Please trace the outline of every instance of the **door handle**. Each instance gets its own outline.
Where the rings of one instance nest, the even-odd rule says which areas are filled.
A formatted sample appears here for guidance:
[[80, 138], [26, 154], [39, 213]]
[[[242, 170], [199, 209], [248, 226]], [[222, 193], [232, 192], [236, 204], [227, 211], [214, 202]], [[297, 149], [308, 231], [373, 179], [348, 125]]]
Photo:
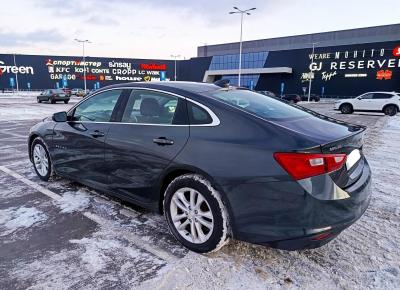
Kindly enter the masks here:
[[93, 131], [95, 132], [90, 133], [91, 136], [95, 138], [102, 137], [106, 136], [105, 135], [104, 133], [97, 130]]
[[170, 140], [164, 137], [161, 137], [153, 139], [153, 142], [157, 144], [162, 146], [167, 145], [173, 145], [174, 143], [174, 141], [172, 140]]

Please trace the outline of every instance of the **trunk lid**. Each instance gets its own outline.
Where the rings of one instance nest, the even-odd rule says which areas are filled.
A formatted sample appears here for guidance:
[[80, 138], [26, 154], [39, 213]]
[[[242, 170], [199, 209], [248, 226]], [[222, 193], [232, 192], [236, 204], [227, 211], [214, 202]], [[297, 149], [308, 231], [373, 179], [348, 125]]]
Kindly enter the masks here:
[[345, 188], [356, 182], [361, 175], [365, 162], [366, 162], [362, 152], [363, 138], [366, 127], [364, 126], [350, 124], [317, 113], [306, 109], [302, 109], [312, 114], [308, 117], [304, 118], [273, 120], [275, 124], [296, 132], [309, 140], [314, 142], [316, 146], [312, 148], [308, 148], [300, 151], [308, 152], [317, 151], [327, 154], [341, 153], [347, 155], [347, 161], [345, 166], [329, 175], [340, 188]]

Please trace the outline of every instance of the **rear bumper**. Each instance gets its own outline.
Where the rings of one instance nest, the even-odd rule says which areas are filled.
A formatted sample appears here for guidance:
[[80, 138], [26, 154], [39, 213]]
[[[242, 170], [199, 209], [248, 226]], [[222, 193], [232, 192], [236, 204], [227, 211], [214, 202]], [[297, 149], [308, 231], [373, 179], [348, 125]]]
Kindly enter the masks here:
[[345, 190], [351, 197], [339, 200], [319, 200], [309, 194], [295, 181], [242, 184], [237, 186], [223, 189], [231, 191], [227, 195], [231, 208], [231, 220], [234, 238], [253, 243], [289, 250], [295, 250], [319, 247], [327, 243], [360, 218], [368, 207], [371, 195], [370, 185], [371, 181], [371, 174], [369, 166], [366, 162], [362, 174], [358, 181]]

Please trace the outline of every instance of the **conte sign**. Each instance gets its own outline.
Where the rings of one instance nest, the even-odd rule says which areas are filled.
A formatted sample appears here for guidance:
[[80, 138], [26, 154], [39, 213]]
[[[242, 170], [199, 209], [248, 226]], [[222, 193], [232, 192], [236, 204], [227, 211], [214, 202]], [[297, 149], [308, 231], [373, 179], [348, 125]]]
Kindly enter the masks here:
[[132, 59], [110, 58], [91, 57], [85, 59], [85, 63], [80, 57], [50, 56], [42, 56], [16, 55], [16, 61], [17, 65], [14, 65], [13, 54], [3, 55], [0, 54], [0, 87], [9, 87], [9, 83], [5, 83], [1, 78], [2, 74], [11, 76], [18, 74], [19, 81], [26, 83], [31, 83], [32, 89], [39, 89], [54, 88], [58, 85], [66, 86], [67, 85], [73, 88], [82, 88], [84, 79], [92, 86], [98, 83], [103, 86], [124, 82], [157, 81], [161, 80], [161, 73], [163, 73], [163, 79], [168, 80], [166, 76], [174, 74], [168, 70], [172, 61], [168, 60], [154, 60]]

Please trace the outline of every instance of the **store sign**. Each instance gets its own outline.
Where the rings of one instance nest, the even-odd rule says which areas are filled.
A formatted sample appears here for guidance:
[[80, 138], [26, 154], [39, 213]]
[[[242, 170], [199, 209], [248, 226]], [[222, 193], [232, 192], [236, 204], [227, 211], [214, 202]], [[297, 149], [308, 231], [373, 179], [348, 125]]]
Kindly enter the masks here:
[[4, 61], [0, 61], [0, 76], [7, 73], [18, 74], [29, 74], [33, 75], [34, 73], [33, 67], [29, 66], [11, 66], [5, 65], [5, 63]]
[[366, 77], [369, 70], [373, 70], [374, 74], [378, 69], [377, 76], [377, 80], [386, 80], [392, 78], [393, 70], [400, 68], [400, 46], [398, 46], [393, 49], [381, 48], [376, 48], [350, 51], [350, 50], [345, 51], [327, 52], [311, 54], [309, 56], [311, 62], [308, 68], [314, 75], [307, 72], [301, 74], [301, 81], [304, 82], [315, 78], [319, 78], [327, 82], [340, 75], [347, 78]]
[[393, 55], [397, 57], [400, 57], [400, 46], [396, 47], [393, 51]]
[[152, 70], [161, 71], [165, 71], [167, 68], [166, 64], [156, 64], [152, 63], [154, 64], [140, 64], [140, 69], [145, 70]]
[[377, 72], [376, 79], [379, 80], [388, 80], [392, 79], [392, 74], [394, 73], [390, 70], [380, 70]]

